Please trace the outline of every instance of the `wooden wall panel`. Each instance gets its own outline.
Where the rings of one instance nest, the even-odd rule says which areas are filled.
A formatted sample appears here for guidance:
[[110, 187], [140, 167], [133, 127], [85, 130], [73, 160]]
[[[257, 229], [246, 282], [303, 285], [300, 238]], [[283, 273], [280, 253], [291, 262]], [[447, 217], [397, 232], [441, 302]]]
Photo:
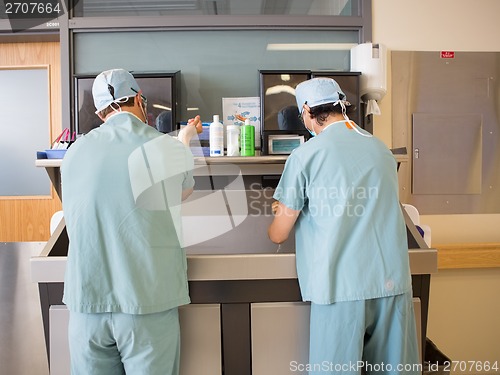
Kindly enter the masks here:
[[[54, 212], [61, 209], [61, 203], [53, 188], [52, 191], [52, 198], [32, 199], [15, 199], [11, 197], [7, 199], [0, 198], [0, 242], [37, 241], [46, 241], [50, 237], [49, 228], [50, 218]], [[62, 131], [61, 118], [61, 105], [60, 51], [59, 42], [40, 42], [36, 43], [0, 43], [0, 66], [7, 67], [42, 65], [48, 65], [50, 78], [50, 135], [52, 140]], [[29, 109], [29, 101], [37, 98], [27, 98], [26, 103], [22, 103], [23, 108]], [[36, 162], [33, 158], [33, 167]]]
[[438, 244], [432, 246], [438, 250], [438, 269], [455, 269], [500, 268], [500, 243], [461, 243], [457, 244]]

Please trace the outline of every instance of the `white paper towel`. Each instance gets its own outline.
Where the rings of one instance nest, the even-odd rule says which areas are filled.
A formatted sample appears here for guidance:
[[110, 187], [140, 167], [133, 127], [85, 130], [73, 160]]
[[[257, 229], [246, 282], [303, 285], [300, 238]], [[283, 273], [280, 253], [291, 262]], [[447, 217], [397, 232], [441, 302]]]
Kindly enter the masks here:
[[380, 109], [377, 102], [377, 101], [372, 99], [373, 100], [368, 100], [367, 103], [366, 116], [371, 115], [369, 114], [380, 115], [381, 113]]

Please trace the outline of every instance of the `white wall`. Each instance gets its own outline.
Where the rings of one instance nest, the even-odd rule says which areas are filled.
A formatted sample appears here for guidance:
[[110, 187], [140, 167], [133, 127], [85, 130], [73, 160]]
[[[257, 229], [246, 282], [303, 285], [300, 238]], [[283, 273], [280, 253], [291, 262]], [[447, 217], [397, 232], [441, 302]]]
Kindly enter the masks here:
[[[500, 0], [373, 0], [373, 42], [385, 44], [389, 52], [397, 50], [420, 51], [485, 51], [500, 52]], [[481, 270], [457, 270], [443, 271], [432, 277], [428, 335], [452, 360], [497, 360], [500, 367], [500, 346], [497, 341], [500, 330], [500, 300], [498, 296], [500, 288], [500, 269], [486, 269]], [[431, 215], [422, 217], [422, 222], [431, 225], [433, 243], [500, 242], [500, 213], [489, 215]], [[375, 134], [392, 146], [391, 92], [390, 59], [389, 57], [388, 74], [388, 93], [380, 103], [382, 115], [376, 116], [374, 122]]]

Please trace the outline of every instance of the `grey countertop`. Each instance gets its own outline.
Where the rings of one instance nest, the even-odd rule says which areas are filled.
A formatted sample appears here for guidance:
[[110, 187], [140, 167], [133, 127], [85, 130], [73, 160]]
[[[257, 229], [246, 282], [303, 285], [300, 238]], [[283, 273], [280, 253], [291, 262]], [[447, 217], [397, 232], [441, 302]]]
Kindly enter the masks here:
[[[285, 254], [274, 253], [266, 254], [235, 254], [213, 255], [188, 255], [188, 280], [193, 281], [224, 280], [247, 280], [270, 279], [293, 279], [297, 278], [295, 263], [295, 254], [291, 253]], [[31, 271], [32, 281], [37, 282], [55, 283], [64, 281], [64, 275], [67, 257], [48, 256], [40, 255], [31, 258]], [[412, 275], [423, 274], [429, 274], [437, 272], [437, 249], [409, 249], [410, 266]]]
[[[255, 155], [257, 156], [245, 157], [238, 156], [234, 157], [227, 156], [217, 157], [195, 157], [195, 165], [201, 165], [212, 164], [216, 165], [221, 164], [284, 164], [289, 156], [287, 155]], [[49, 168], [60, 167], [63, 159], [35, 159], [35, 166]], [[395, 154], [394, 156], [397, 161], [403, 162], [408, 160], [408, 155]]]

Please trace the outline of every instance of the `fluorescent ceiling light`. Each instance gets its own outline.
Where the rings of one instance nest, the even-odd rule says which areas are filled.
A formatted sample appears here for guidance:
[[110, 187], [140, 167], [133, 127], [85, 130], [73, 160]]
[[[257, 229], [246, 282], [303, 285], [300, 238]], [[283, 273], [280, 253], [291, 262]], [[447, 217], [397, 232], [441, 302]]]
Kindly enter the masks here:
[[288, 93], [295, 96], [295, 89], [292, 87], [288, 85], [277, 85], [268, 88], [265, 93], [265, 95], [271, 95], [283, 93]]
[[269, 51], [306, 51], [317, 50], [321, 51], [332, 50], [349, 50], [358, 44], [355, 43], [272, 43], [268, 44], [266, 49]]
[[167, 111], [171, 111], [171, 108], [158, 104], [153, 104], [152, 106], [155, 108], [162, 109]]

